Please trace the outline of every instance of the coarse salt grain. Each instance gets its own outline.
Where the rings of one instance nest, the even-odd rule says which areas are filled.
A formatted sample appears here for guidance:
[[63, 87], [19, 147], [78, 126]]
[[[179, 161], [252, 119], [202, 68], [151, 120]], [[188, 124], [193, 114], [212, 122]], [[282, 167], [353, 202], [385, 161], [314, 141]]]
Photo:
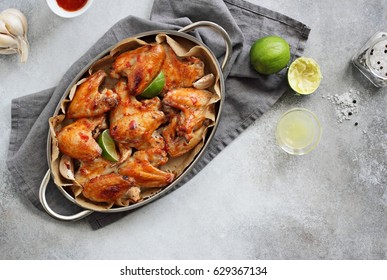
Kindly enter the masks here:
[[352, 115], [358, 112], [358, 106], [356, 98], [353, 97], [354, 94], [359, 94], [359, 92], [352, 89], [350, 89], [350, 90], [340, 95], [336, 94], [335, 95], [331, 95], [327, 94], [322, 97], [325, 98], [330, 102], [336, 105], [336, 113], [338, 122], [341, 123], [345, 120], [350, 120]]

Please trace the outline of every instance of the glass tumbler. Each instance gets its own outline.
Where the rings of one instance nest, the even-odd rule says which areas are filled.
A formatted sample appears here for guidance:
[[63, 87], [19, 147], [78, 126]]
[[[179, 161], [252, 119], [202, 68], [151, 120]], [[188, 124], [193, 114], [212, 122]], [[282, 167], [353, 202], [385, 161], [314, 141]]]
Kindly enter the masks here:
[[314, 149], [318, 144], [320, 140], [322, 131], [320, 123], [318, 119], [314, 113], [304, 108], [294, 108], [284, 113], [280, 118], [277, 124], [276, 131], [276, 137], [278, 145], [285, 151], [290, 154], [297, 155], [303, 155], [308, 153]]

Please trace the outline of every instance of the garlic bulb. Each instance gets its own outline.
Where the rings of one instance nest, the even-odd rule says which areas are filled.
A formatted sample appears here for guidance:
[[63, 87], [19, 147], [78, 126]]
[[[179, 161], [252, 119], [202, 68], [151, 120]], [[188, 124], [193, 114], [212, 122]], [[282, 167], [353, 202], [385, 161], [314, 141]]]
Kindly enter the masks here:
[[19, 10], [11, 8], [4, 11], [0, 13], [0, 54], [8, 54], [19, 53], [21, 62], [26, 62], [28, 56], [29, 46], [27, 38], [28, 25], [25, 17]]

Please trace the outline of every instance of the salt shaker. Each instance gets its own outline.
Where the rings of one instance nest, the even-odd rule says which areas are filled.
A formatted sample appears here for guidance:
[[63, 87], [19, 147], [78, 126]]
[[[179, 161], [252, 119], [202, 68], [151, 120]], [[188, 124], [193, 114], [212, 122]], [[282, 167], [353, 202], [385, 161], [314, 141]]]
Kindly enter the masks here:
[[387, 32], [378, 32], [372, 36], [358, 52], [353, 56], [352, 61], [355, 66], [377, 87], [383, 87], [387, 86]]

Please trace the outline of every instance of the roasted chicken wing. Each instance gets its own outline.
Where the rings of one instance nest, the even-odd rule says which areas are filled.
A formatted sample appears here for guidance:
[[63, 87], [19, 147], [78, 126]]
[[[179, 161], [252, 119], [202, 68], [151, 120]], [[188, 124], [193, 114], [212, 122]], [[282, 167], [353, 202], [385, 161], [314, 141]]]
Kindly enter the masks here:
[[163, 137], [159, 132], [155, 131], [152, 135], [152, 136], [148, 141], [143, 143], [137, 147], [138, 150], [142, 150], [147, 152], [148, 156], [148, 159], [153, 166], [157, 166], [164, 165], [168, 160], [165, 141]]
[[127, 81], [129, 94], [135, 96], [141, 94], [145, 89], [159, 73], [165, 58], [165, 52], [163, 47], [159, 44], [155, 44], [153, 45], [146, 45], [130, 51], [125, 52], [118, 56], [113, 65], [113, 69], [111, 76], [118, 78], [121, 76], [127, 76]]
[[172, 182], [174, 178], [174, 174], [163, 171], [151, 164], [155, 159], [156, 161], [160, 158], [165, 156], [162, 154], [166, 152], [164, 150], [158, 149], [159, 150], [145, 151], [138, 151], [131, 157], [120, 166], [119, 171], [120, 175], [125, 175], [131, 177], [136, 181], [136, 185], [144, 188], [163, 187], [167, 185]]
[[81, 161], [80, 166], [75, 175], [75, 180], [82, 188], [82, 194], [88, 199], [99, 202], [106, 202], [110, 203], [115, 201], [127, 193], [130, 187], [134, 185], [135, 181], [131, 178], [124, 176], [115, 173], [117, 169], [114, 163], [107, 160], [102, 157], [99, 157], [92, 161]]
[[96, 141], [94, 140], [92, 132], [99, 126], [103, 125], [106, 116], [99, 116], [101, 117], [89, 118], [82, 118], [78, 119], [72, 123], [64, 127], [57, 133], [57, 137], [59, 149], [62, 153], [67, 155], [73, 158], [84, 161], [90, 161], [94, 159], [102, 154], [102, 150]]
[[164, 129], [163, 134], [166, 144], [166, 149], [168, 153], [171, 157], [177, 157], [182, 155], [193, 149], [197, 145], [199, 144], [202, 139], [205, 128], [204, 126], [195, 131], [191, 135], [190, 140], [185, 140], [187, 139], [177, 134], [178, 118], [174, 117], [171, 121], [169, 125]]
[[86, 185], [91, 179], [96, 177], [100, 175], [104, 175], [112, 173], [116, 170], [114, 165], [115, 164], [107, 160], [102, 157], [99, 157], [92, 161], [81, 161], [80, 164], [79, 168], [75, 174], [75, 181], [82, 186]]
[[169, 90], [177, 88], [192, 87], [193, 82], [204, 76], [204, 63], [200, 59], [193, 56], [189, 57], [183, 58], [178, 57], [170, 46], [166, 44], [163, 44], [164, 50], [165, 48], [166, 57], [162, 66], [161, 69], [163, 71], [166, 81], [163, 92], [167, 92]]
[[202, 126], [207, 117], [207, 113], [211, 110], [213, 110], [213, 105], [209, 104], [211, 99], [214, 95], [210, 91], [204, 90], [200, 90], [193, 88], [181, 88], [179, 89], [171, 90], [164, 96], [163, 101], [164, 104], [171, 107], [179, 110], [179, 114], [177, 114], [178, 119], [177, 128], [178, 134], [183, 135], [188, 141], [192, 136], [192, 132]]
[[165, 116], [161, 109], [161, 100], [157, 97], [149, 100], [139, 101], [135, 97], [128, 94], [126, 83], [122, 81], [119, 81], [116, 87], [116, 91], [120, 97], [119, 105], [110, 113], [110, 134], [114, 140], [120, 143], [125, 143], [134, 148], [149, 140], [154, 132], [165, 120]]
[[164, 138], [159, 133], [155, 131], [149, 141], [143, 143], [137, 147], [138, 150], [127, 160], [119, 167], [119, 172], [120, 174], [129, 176], [134, 178], [138, 186], [147, 188], [156, 187], [163, 187], [172, 181], [174, 177], [174, 174], [162, 171], [158, 167], [165, 164], [168, 160]]
[[112, 203], [126, 194], [131, 187], [134, 186], [135, 182], [132, 178], [113, 173], [105, 175], [100, 175], [96, 177], [91, 179], [84, 187], [82, 193], [85, 197], [93, 201], [99, 202], [103, 202]]
[[181, 88], [167, 92], [163, 99], [163, 104], [178, 110], [169, 110], [169, 115], [170, 119], [169, 123], [163, 131], [163, 135], [166, 142], [167, 150], [170, 156], [175, 157], [182, 155], [197, 145], [201, 140], [207, 124], [207, 118], [208, 112], [214, 110], [214, 105], [209, 103], [214, 94], [206, 90], [202, 90], [191, 88]]
[[67, 118], [75, 118], [92, 117], [99, 116], [108, 111], [112, 108], [116, 106], [118, 102], [118, 97], [112, 90], [108, 89], [103, 89], [100, 93], [99, 88], [101, 84], [107, 75], [104, 71], [100, 70], [95, 73], [89, 77], [77, 88], [73, 99], [68, 108], [66, 115]]

